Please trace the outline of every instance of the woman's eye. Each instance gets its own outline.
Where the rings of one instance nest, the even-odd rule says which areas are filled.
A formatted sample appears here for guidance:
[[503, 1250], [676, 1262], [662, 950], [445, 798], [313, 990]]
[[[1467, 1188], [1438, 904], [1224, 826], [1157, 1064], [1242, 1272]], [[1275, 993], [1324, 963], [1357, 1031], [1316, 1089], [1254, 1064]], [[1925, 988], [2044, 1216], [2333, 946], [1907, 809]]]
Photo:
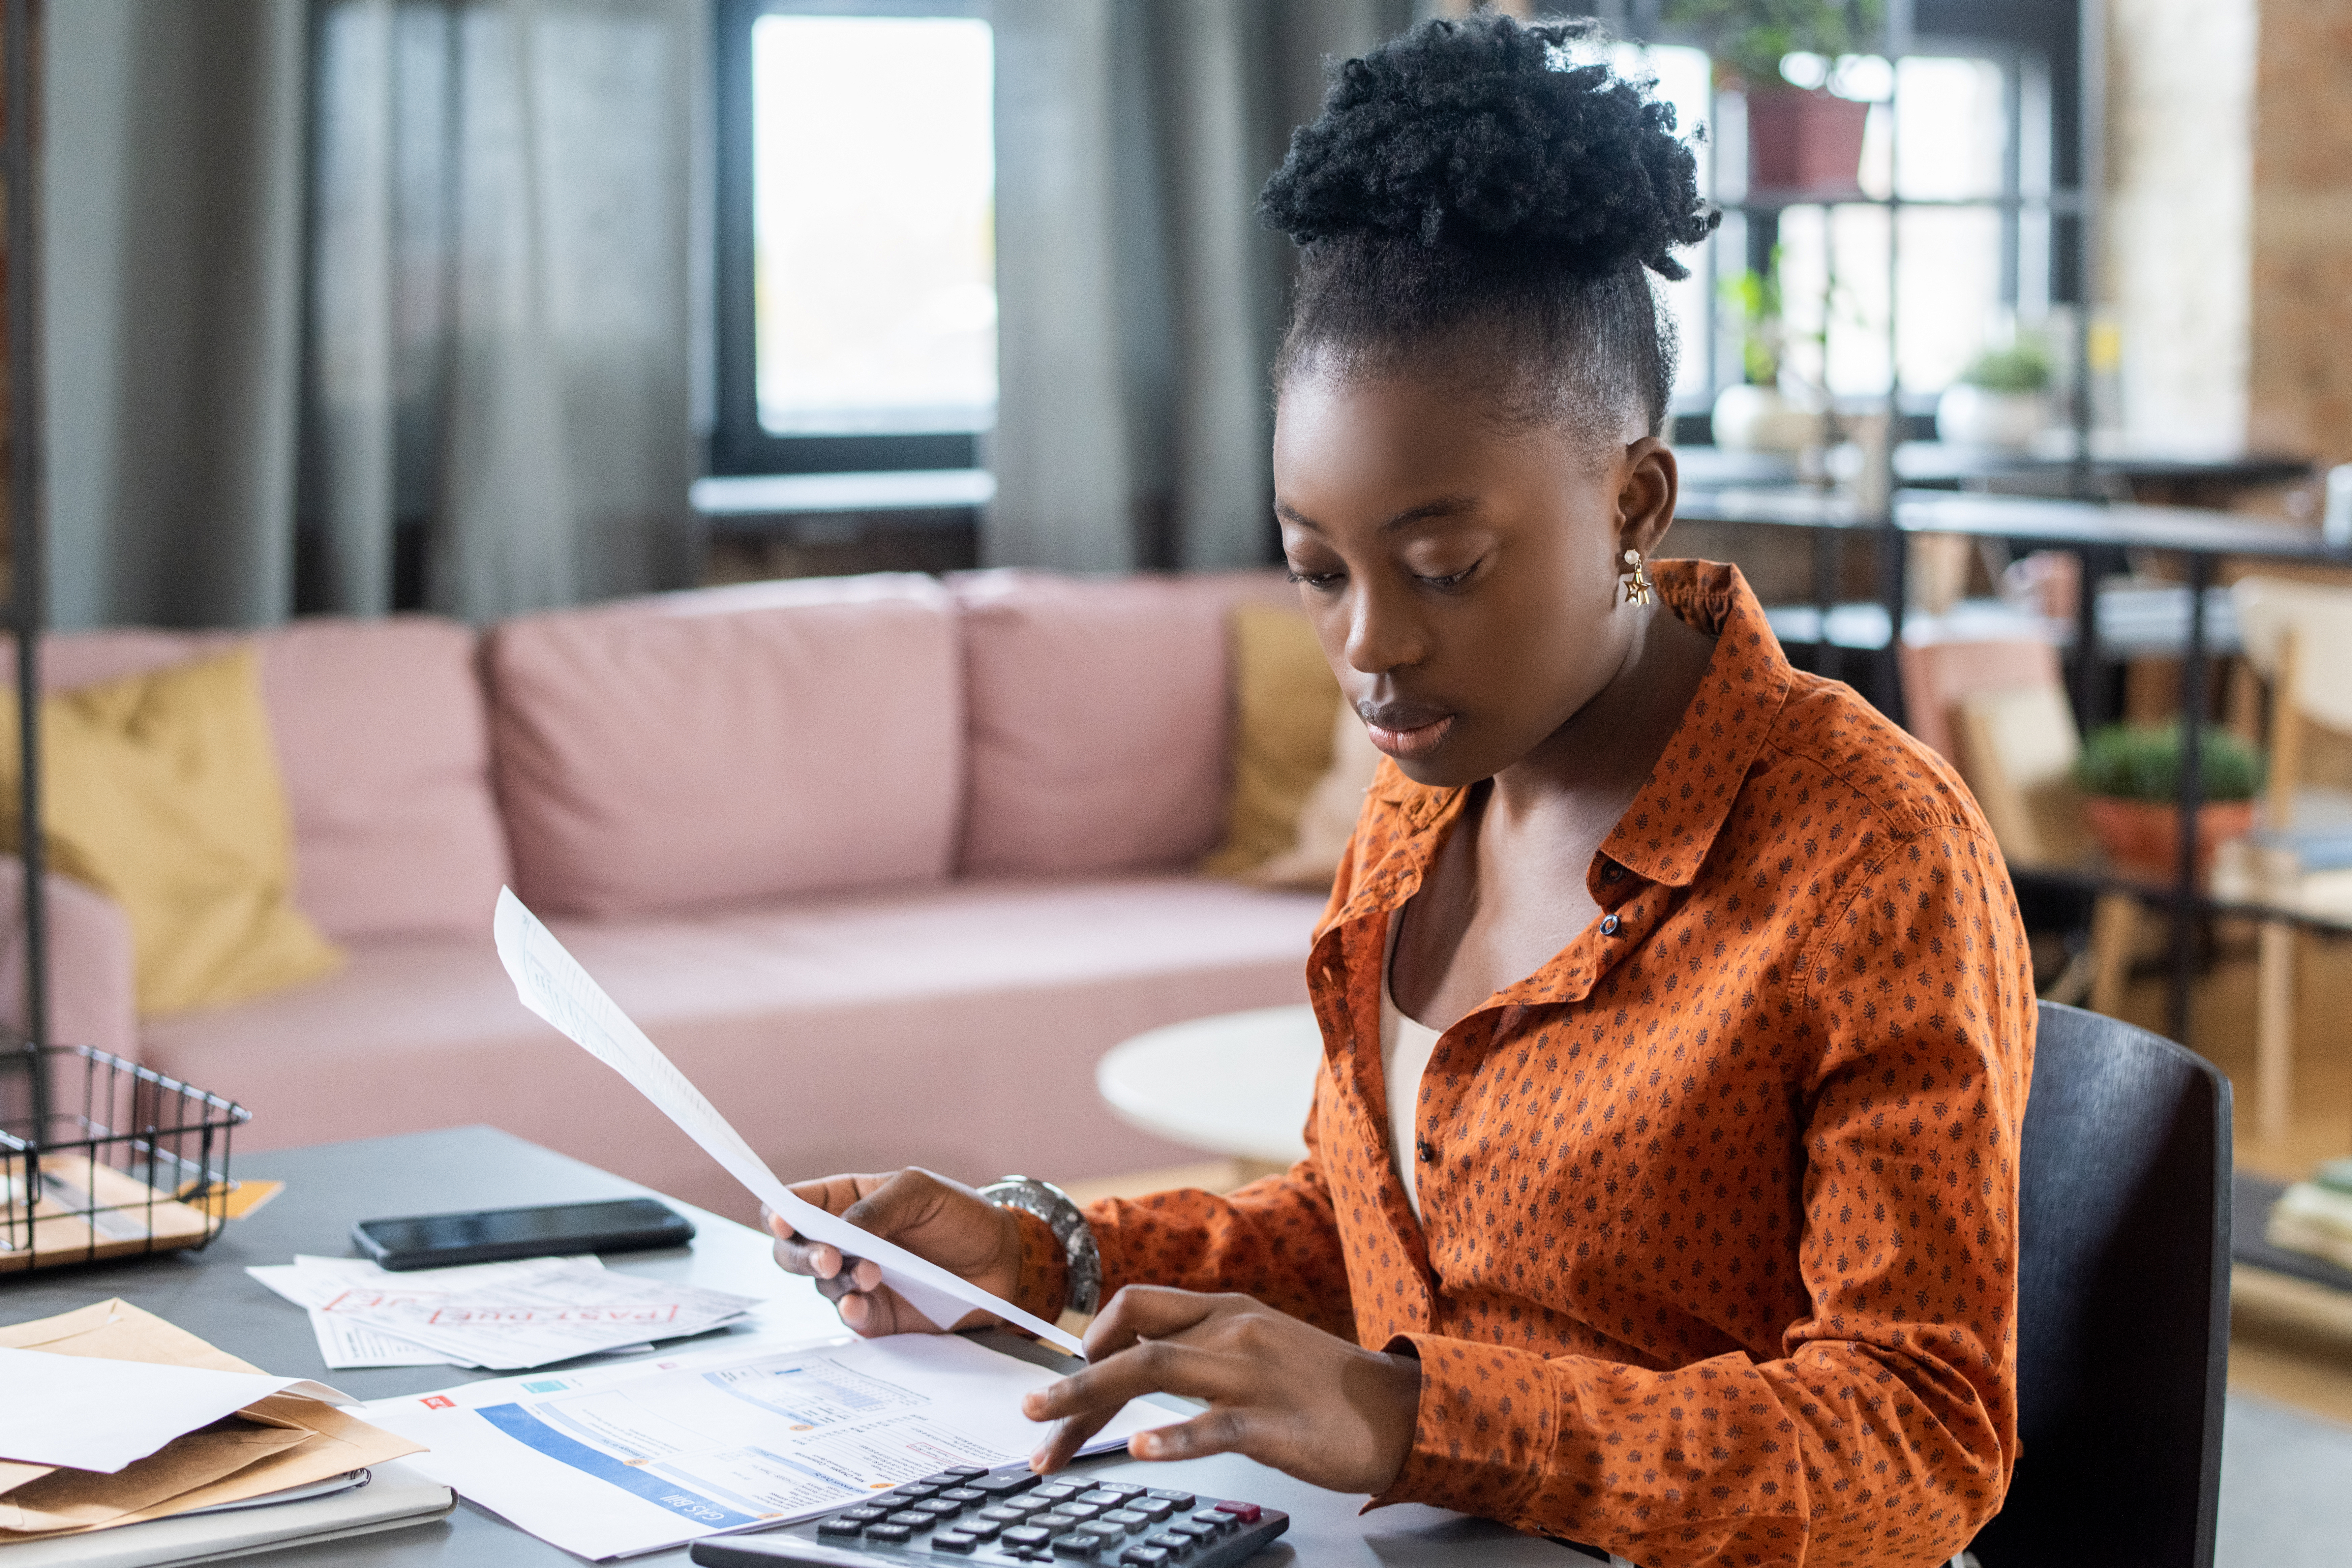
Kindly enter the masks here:
[[1315, 572], [1292, 566], [1286, 574], [1290, 582], [1319, 590], [1327, 590], [1336, 585], [1341, 579], [1342, 574], [1336, 572]]
[[1479, 563], [1475, 563], [1458, 572], [1445, 574], [1419, 574], [1419, 580], [1426, 585], [1440, 589], [1449, 589], [1460, 586], [1475, 574]]

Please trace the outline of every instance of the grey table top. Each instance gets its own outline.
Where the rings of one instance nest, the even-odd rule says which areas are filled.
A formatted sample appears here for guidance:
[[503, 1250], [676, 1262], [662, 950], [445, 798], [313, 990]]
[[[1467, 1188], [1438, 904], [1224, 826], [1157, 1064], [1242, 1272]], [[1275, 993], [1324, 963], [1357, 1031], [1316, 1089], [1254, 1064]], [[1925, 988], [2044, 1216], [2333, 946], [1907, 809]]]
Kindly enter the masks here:
[[[118, 1296], [277, 1374], [318, 1377], [362, 1400], [425, 1391], [491, 1375], [443, 1366], [328, 1372], [301, 1311], [244, 1275], [247, 1265], [288, 1262], [295, 1253], [349, 1256], [349, 1226], [359, 1218], [633, 1195], [646, 1189], [498, 1131], [475, 1127], [235, 1157], [236, 1176], [284, 1179], [288, 1189], [249, 1217], [231, 1223], [206, 1251], [0, 1279], [0, 1325], [44, 1317]], [[1258, 1562], [1397, 1567], [1459, 1563], [1577, 1565], [1592, 1560], [1492, 1523], [1409, 1504], [1359, 1517], [1361, 1499], [1324, 1491], [1238, 1457], [1148, 1466], [1121, 1457], [1089, 1461], [1080, 1468], [1260, 1501], [1292, 1514], [1291, 1532]], [[669, 1199], [698, 1230], [691, 1248], [613, 1258], [607, 1267], [762, 1297], [760, 1331], [819, 1336], [841, 1331], [831, 1310], [807, 1284], [775, 1271], [758, 1231]], [[365, 1538], [281, 1551], [268, 1559], [288, 1568], [358, 1564], [386, 1568], [530, 1568], [580, 1561], [466, 1503], [449, 1520]], [[1012, 1335], [989, 1335], [996, 1347], [1045, 1364], [1068, 1364], [1051, 1352]], [[684, 1563], [681, 1548], [632, 1562]]]

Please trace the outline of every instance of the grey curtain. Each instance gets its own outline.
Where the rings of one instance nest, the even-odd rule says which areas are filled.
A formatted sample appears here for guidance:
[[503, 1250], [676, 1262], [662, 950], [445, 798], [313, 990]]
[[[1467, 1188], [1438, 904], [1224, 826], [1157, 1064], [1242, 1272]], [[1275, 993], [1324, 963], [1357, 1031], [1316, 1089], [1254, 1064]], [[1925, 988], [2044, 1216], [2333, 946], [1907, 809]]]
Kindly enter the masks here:
[[1290, 132], [1319, 105], [1327, 61], [1359, 53], [1413, 20], [1413, 0], [995, 0], [1001, 402], [992, 453], [999, 493], [983, 529], [982, 553], [990, 562], [1100, 570], [1154, 565], [1206, 568], [1262, 563], [1271, 553], [1268, 363], [1279, 331], [1291, 257], [1287, 241], [1259, 230], [1253, 211], [1257, 190], [1280, 160]]
[[302, 609], [378, 614], [406, 599], [473, 619], [691, 580], [694, 536], [684, 497], [695, 469], [691, 405], [706, 191], [707, 0], [78, 0], [49, 7], [45, 178], [54, 599], [58, 624], [258, 625]]
[[305, 0], [71, 0], [45, 8], [43, 213], [53, 616], [58, 624], [252, 625], [279, 619], [290, 609], [301, 329]]

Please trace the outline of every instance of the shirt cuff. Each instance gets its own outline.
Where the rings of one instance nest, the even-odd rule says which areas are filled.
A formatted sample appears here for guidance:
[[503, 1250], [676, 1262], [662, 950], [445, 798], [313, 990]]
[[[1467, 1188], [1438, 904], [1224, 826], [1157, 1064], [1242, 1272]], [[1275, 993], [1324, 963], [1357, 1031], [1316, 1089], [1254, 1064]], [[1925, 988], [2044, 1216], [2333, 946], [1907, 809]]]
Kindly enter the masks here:
[[1384, 1348], [1386, 1353], [1414, 1356], [1421, 1363], [1421, 1389], [1412, 1445], [1396, 1479], [1367, 1508], [1410, 1500], [1507, 1522], [1518, 1517], [1542, 1484], [1552, 1456], [1559, 1418], [1544, 1357], [1533, 1353], [1430, 1334], [1395, 1335]]
[[1068, 1281], [1067, 1254], [1046, 1221], [1024, 1210], [1012, 1209], [1019, 1231], [1021, 1250], [1013, 1304], [1045, 1321], [1053, 1322], [1061, 1315], [1066, 1300]]

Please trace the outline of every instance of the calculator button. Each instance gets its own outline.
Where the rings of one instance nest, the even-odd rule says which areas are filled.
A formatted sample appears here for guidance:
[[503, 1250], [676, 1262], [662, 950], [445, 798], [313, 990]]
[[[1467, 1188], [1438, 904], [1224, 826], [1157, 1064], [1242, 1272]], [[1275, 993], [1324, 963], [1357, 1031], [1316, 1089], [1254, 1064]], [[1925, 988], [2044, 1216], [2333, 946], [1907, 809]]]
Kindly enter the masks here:
[[1123, 1500], [1123, 1494], [1102, 1489], [1095, 1489], [1081, 1494], [1076, 1500], [1081, 1503], [1102, 1507], [1117, 1507]]
[[1046, 1499], [1034, 1495], [1011, 1499], [1003, 1505], [1025, 1513], [1033, 1513], [1045, 1510], [1052, 1506]]
[[864, 1526], [864, 1537], [866, 1541], [888, 1543], [902, 1543], [908, 1542], [914, 1532], [910, 1527], [892, 1522], [883, 1522]]
[[970, 1554], [980, 1542], [980, 1538], [962, 1531], [943, 1531], [932, 1537], [931, 1545], [934, 1550], [963, 1554]]
[[928, 1482], [918, 1482], [904, 1485], [893, 1489], [888, 1496], [896, 1500], [919, 1500], [934, 1497], [945, 1489], [939, 1485]]
[[1221, 1531], [1237, 1522], [1234, 1516], [1217, 1508], [1213, 1507], [1197, 1510], [1189, 1517], [1193, 1524], [1213, 1531]]
[[969, 1484], [970, 1488], [997, 1498], [1008, 1498], [1026, 1491], [1039, 1485], [1043, 1479], [1034, 1472], [1024, 1469], [994, 1473], [973, 1479]]
[[1260, 1520], [1262, 1512], [1260, 1505], [1230, 1500], [1218, 1502], [1214, 1506], [1217, 1510], [1228, 1513], [1244, 1523], [1255, 1523]]
[[1136, 1568], [1154, 1568], [1171, 1562], [1173, 1554], [1168, 1549], [1148, 1545], [1135, 1545], [1125, 1549], [1118, 1560], [1119, 1563]]
[[1164, 1499], [1142, 1496], [1129, 1500], [1125, 1506], [1156, 1522], [1166, 1521], [1175, 1510], [1176, 1505]]
[[1101, 1537], [1088, 1531], [1072, 1531], [1055, 1538], [1051, 1543], [1054, 1553], [1058, 1556], [1080, 1558], [1092, 1556], [1105, 1544]]
[[988, 1500], [989, 1494], [966, 1487], [959, 1487], [947, 1489], [939, 1494], [940, 1500], [950, 1500], [967, 1505]]
[[886, 1519], [891, 1510], [887, 1508], [867, 1505], [844, 1510], [838, 1517], [862, 1523], [878, 1522]]
[[1112, 1493], [1129, 1498], [1145, 1495], [1146, 1488], [1129, 1483], [1111, 1481], [1096, 1482], [1095, 1489]]
[[1180, 1554], [1189, 1551], [1198, 1543], [1193, 1538], [1170, 1531], [1163, 1531], [1147, 1538], [1145, 1544], [1165, 1549], [1173, 1553]]
[[817, 1526], [817, 1532], [820, 1536], [835, 1537], [856, 1537], [861, 1535], [866, 1521], [850, 1520], [844, 1517], [834, 1517], [820, 1521]]
[[1168, 1526], [1168, 1532], [1199, 1543], [1213, 1540], [1220, 1531], [1220, 1526], [1213, 1524], [1204, 1524], [1187, 1521], [1173, 1523]]
[[898, 1511], [889, 1515], [886, 1522], [892, 1525], [904, 1527], [910, 1531], [919, 1531], [930, 1530], [938, 1521], [936, 1516], [929, 1513], [909, 1510]]
[[951, 1477], [968, 1479], [985, 1476], [990, 1473], [985, 1468], [974, 1466], [959, 1466], [949, 1468], [943, 1474]]
[[965, 1468], [953, 1468], [921, 1478], [921, 1484], [941, 1489], [962, 1485], [969, 1478]]
[[919, 1501], [912, 1505], [912, 1510], [929, 1513], [940, 1518], [954, 1518], [962, 1511], [964, 1504], [941, 1497]]
[[1055, 1499], [1062, 1499], [1073, 1497], [1090, 1488], [1084, 1484], [1065, 1480], [1041, 1486], [1038, 1489], [1038, 1495]]
[[1077, 1500], [1058, 1504], [1055, 1511], [1075, 1521], [1089, 1520], [1098, 1516], [1105, 1510], [1102, 1506], [1082, 1500]]
[[1122, 1508], [1109, 1510], [1103, 1515], [1100, 1522], [1117, 1524], [1130, 1532], [1148, 1528], [1153, 1521], [1148, 1515], [1133, 1510]]
[[981, 1520], [991, 1521], [1002, 1525], [1017, 1523], [1028, 1517], [1030, 1510], [1006, 1506], [996, 1506], [981, 1510], [976, 1517]]
[[1004, 1531], [1001, 1539], [1006, 1545], [1021, 1547], [1035, 1547], [1044, 1545], [1051, 1540], [1055, 1531], [1031, 1525], [1010, 1528]]
[[971, 1535], [982, 1542], [993, 1541], [1003, 1528], [1003, 1523], [976, 1519], [958, 1525], [955, 1530]]
[[1187, 1510], [1193, 1508], [1197, 1500], [1194, 1494], [1183, 1490], [1153, 1489], [1147, 1491], [1145, 1495], [1150, 1498], [1167, 1501], [1175, 1509]]

